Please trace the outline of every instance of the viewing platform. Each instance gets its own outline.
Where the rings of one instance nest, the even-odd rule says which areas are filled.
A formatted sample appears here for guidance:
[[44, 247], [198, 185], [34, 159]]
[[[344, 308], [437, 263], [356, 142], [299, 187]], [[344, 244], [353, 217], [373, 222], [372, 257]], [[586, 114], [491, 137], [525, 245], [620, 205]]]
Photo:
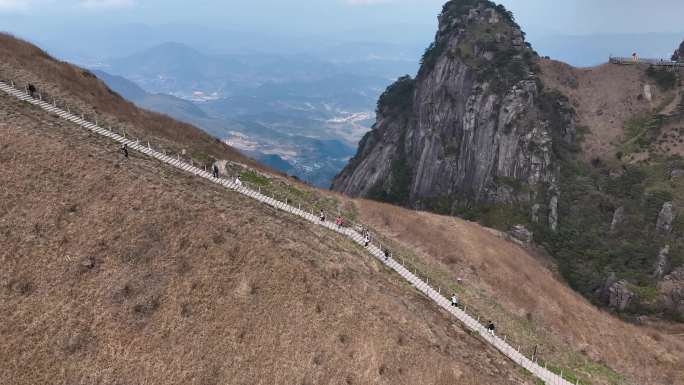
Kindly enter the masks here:
[[622, 65], [630, 65], [643, 64], [661, 67], [676, 68], [684, 68], [684, 62], [681, 62], [663, 59], [644, 58], [632, 57], [613, 57], [609, 57], [609, 62], [613, 64]]

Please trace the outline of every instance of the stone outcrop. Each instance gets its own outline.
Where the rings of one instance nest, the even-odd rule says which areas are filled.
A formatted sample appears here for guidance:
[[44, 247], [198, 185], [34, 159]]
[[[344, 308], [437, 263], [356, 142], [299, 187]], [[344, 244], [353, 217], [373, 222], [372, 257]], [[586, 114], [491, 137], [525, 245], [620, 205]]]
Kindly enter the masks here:
[[519, 241], [523, 244], [527, 244], [533, 242], [533, 233], [523, 225], [516, 225], [508, 232], [515, 240]]
[[674, 53], [672, 57], [672, 60], [675, 61], [680, 61], [680, 62], [684, 61], [684, 40], [679, 47]]
[[610, 227], [610, 232], [613, 233], [617, 231], [618, 227], [624, 220], [625, 213], [624, 215], [625, 210], [623, 206], [617, 208], [614, 212]]
[[662, 207], [657, 219], [656, 228], [659, 233], [665, 235], [669, 235], [672, 230], [673, 223], [676, 217], [676, 211], [673, 202], [665, 202]]
[[610, 308], [619, 311], [624, 311], [631, 303], [634, 298], [634, 293], [629, 290], [627, 286], [627, 282], [623, 280], [618, 281], [615, 274], [611, 274], [606, 280], [603, 286], [599, 289], [598, 294], [601, 301], [603, 303]]
[[671, 274], [665, 276], [658, 286], [658, 290], [660, 294], [660, 299], [661, 305], [666, 312], [670, 315], [680, 319], [684, 319], [684, 266], [675, 269]]
[[670, 179], [678, 179], [684, 177], [684, 170], [680, 169], [675, 169], [671, 171], [670, 175]]
[[363, 196], [416, 208], [453, 212], [459, 208], [481, 203], [523, 204], [528, 207], [538, 204], [531, 216], [544, 219], [554, 229], [558, 226], [559, 169], [554, 162], [553, 141], [574, 142], [575, 130], [572, 106], [563, 98], [544, 104], [554, 110], [554, 120], [542, 106], [543, 93], [534, 71], [536, 55], [524, 41], [524, 34], [503, 9], [488, 1], [481, 1], [469, 9], [464, 9], [463, 2], [449, 1], [439, 17], [439, 29], [435, 41], [427, 51], [416, 79], [402, 78], [385, 92], [378, 103], [377, 122], [360, 143], [357, 154], [333, 182], [332, 189], [353, 196]]
[[669, 273], [671, 268], [671, 264], [669, 255], [670, 249], [669, 244], [660, 249], [654, 268], [653, 277], [658, 280], [662, 278]]

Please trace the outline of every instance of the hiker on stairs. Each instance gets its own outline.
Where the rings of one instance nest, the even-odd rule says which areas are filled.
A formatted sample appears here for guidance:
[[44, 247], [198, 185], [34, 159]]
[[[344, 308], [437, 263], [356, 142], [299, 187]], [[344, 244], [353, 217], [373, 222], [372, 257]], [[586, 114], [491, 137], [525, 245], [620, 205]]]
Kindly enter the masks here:
[[29, 94], [32, 98], [36, 98], [35, 97], [34, 95], [37, 90], [35, 86], [32, 84], [28, 84], [28, 85], [27, 89]]
[[219, 177], [219, 169], [217, 164], [213, 164], [213, 169], [212, 167], [213, 173], [213, 177], [218, 179]]
[[494, 323], [490, 320], [488, 323], [487, 327], [487, 331], [493, 336], [495, 335], [495, 327]]
[[325, 222], [326, 217], [324, 211], [321, 209], [320, 211], [319, 218], [321, 222]]
[[369, 234], [367, 232], [364, 238], [364, 247], [369, 247], [369, 246], [371, 239]]
[[125, 158], [128, 158], [128, 150], [127, 145], [128, 144], [124, 143], [121, 148], [121, 150]]
[[239, 187], [242, 187], [242, 183], [240, 179], [240, 178], [239, 174], [235, 179], [234, 183]]
[[458, 298], [456, 294], [453, 294], [451, 300], [451, 305], [458, 308], [459, 306], [459, 302]]
[[391, 255], [390, 249], [386, 248], [384, 250], [384, 257], [386, 261], [388, 260]]

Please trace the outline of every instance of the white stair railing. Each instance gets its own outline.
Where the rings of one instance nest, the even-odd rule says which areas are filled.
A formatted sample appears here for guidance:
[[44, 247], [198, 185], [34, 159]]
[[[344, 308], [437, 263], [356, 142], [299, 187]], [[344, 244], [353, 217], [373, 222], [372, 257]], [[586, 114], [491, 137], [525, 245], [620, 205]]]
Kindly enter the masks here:
[[[208, 180], [275, 208], [303, 218], [308, 221], [350, 238], [359, 245], [364, 245], [365, 237], [353, 228], [339, 226], [333, 222], [326, 220], [322, 221], [311, 211], [307, 211], [282, 202], [247, 187], [242, 182], [239, 186], [233, 179], [216, 178], [210, 173], [199, 167], [180, 159], [155, 150], [147, 142], [143, 145], [140, 141], [131, 139], [90, 122], [70, 112], [57, 107], [54, 99], [49, 103], [40, 98], [31, 97], [25, 90], [19, 90], [0, 80], [0, 90], [16, 98], [37, 106], [77, 125], [122, 144], [126, 144], [130, 150], [137, 151], [177, 168]], [[504, 340], [488, 331], [486, 327], [473, 317], [460, 308], [452, 306], [449, 300], [441, 294], [441, 290], [436, 290], [392, 257], [386, 257], [383, 248], [371, 243], [366, 249], [374, 257], [389, 268], [395, 271], [444, 310], [448, 312], [492, 346], [518, 365], [524, 368], [548, 385], [573, 385], [561, 376], [546, 369], [527, 357]]]

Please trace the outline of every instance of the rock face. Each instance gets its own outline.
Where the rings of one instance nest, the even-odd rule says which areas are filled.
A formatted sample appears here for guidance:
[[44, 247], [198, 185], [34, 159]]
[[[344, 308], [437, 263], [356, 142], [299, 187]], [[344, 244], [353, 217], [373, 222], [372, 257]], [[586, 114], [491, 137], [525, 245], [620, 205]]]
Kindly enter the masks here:
[[665, 245], [660, 251], [658, 255], [654, 269], [653, 277], [658, 280], [662, 278], [670, 272], [671, 266], [669, 255], [670, 249], [669, 245]]
[[660, 212], [657, 219], [656, 228], [658, 232], [664, 235], [667, 235], [671, 233], [674, 220], [676, 217], [676, 213], [675, 208], [673, 202], [664, 203]]
[[661, 294], [661, 300], [663, 308], [670, 314], [680, 319], [684, 319], [684, 267], [680, 267], [671, 273], [663, 278], [658, 287], [658, 289]]
[[603, 303], [612, 309], [619, 311], [623, 311], [631, 304], [634, 294], [627, 287], [627, 281], [618, 281], [615, 275], [611, 273], [611, 276], [607, 278], [603, 286], [599, 290], [599, 297]]
[[610, 232], [613, 233], [617, 230], [618, 226], [624, 221], [624, 213], [625, 209], [622, 206], [618, 208], [614, 212], [610, 227]]
[[679, 47], [674, 53], [672, 59], [674, 61], [684, 61], [684, 40]]
[[680, 169], [675, 169], [671, 171], [670, 175], [670, 179], [678, 179], [684, 177], [684, 170]]
[[[575, 130], [572, 108], [564, 97], [548, 102], [534, 73], [536, 54], [524, 43], [524, 35], [503, 7], [482, 1], [448, 1], [439, 17], [439, 29], [435, 41], [426, 52], [417, 78], [404, 77], [388, 88], [379, 100], [376, 124], [360, 143], [357, 154], [333, 182], [332, 189], [353, 196], [363, 196], [412, 207], [447, 212], [476, 203], [525, 204], [527, 208], [540, 204], [531, 215], [544, 218], [553, 229], [558, 223], [558, 168], [554, 163], [553, 141], [574, 142]], [[549, 116], [549, 109], [553, 110], [553, 120]]]
[[522, 225], [515, 225], [508, 233], [515, 239], [525, 244], [532, 242], [533, 238], [533, 233], [524, 226]]

